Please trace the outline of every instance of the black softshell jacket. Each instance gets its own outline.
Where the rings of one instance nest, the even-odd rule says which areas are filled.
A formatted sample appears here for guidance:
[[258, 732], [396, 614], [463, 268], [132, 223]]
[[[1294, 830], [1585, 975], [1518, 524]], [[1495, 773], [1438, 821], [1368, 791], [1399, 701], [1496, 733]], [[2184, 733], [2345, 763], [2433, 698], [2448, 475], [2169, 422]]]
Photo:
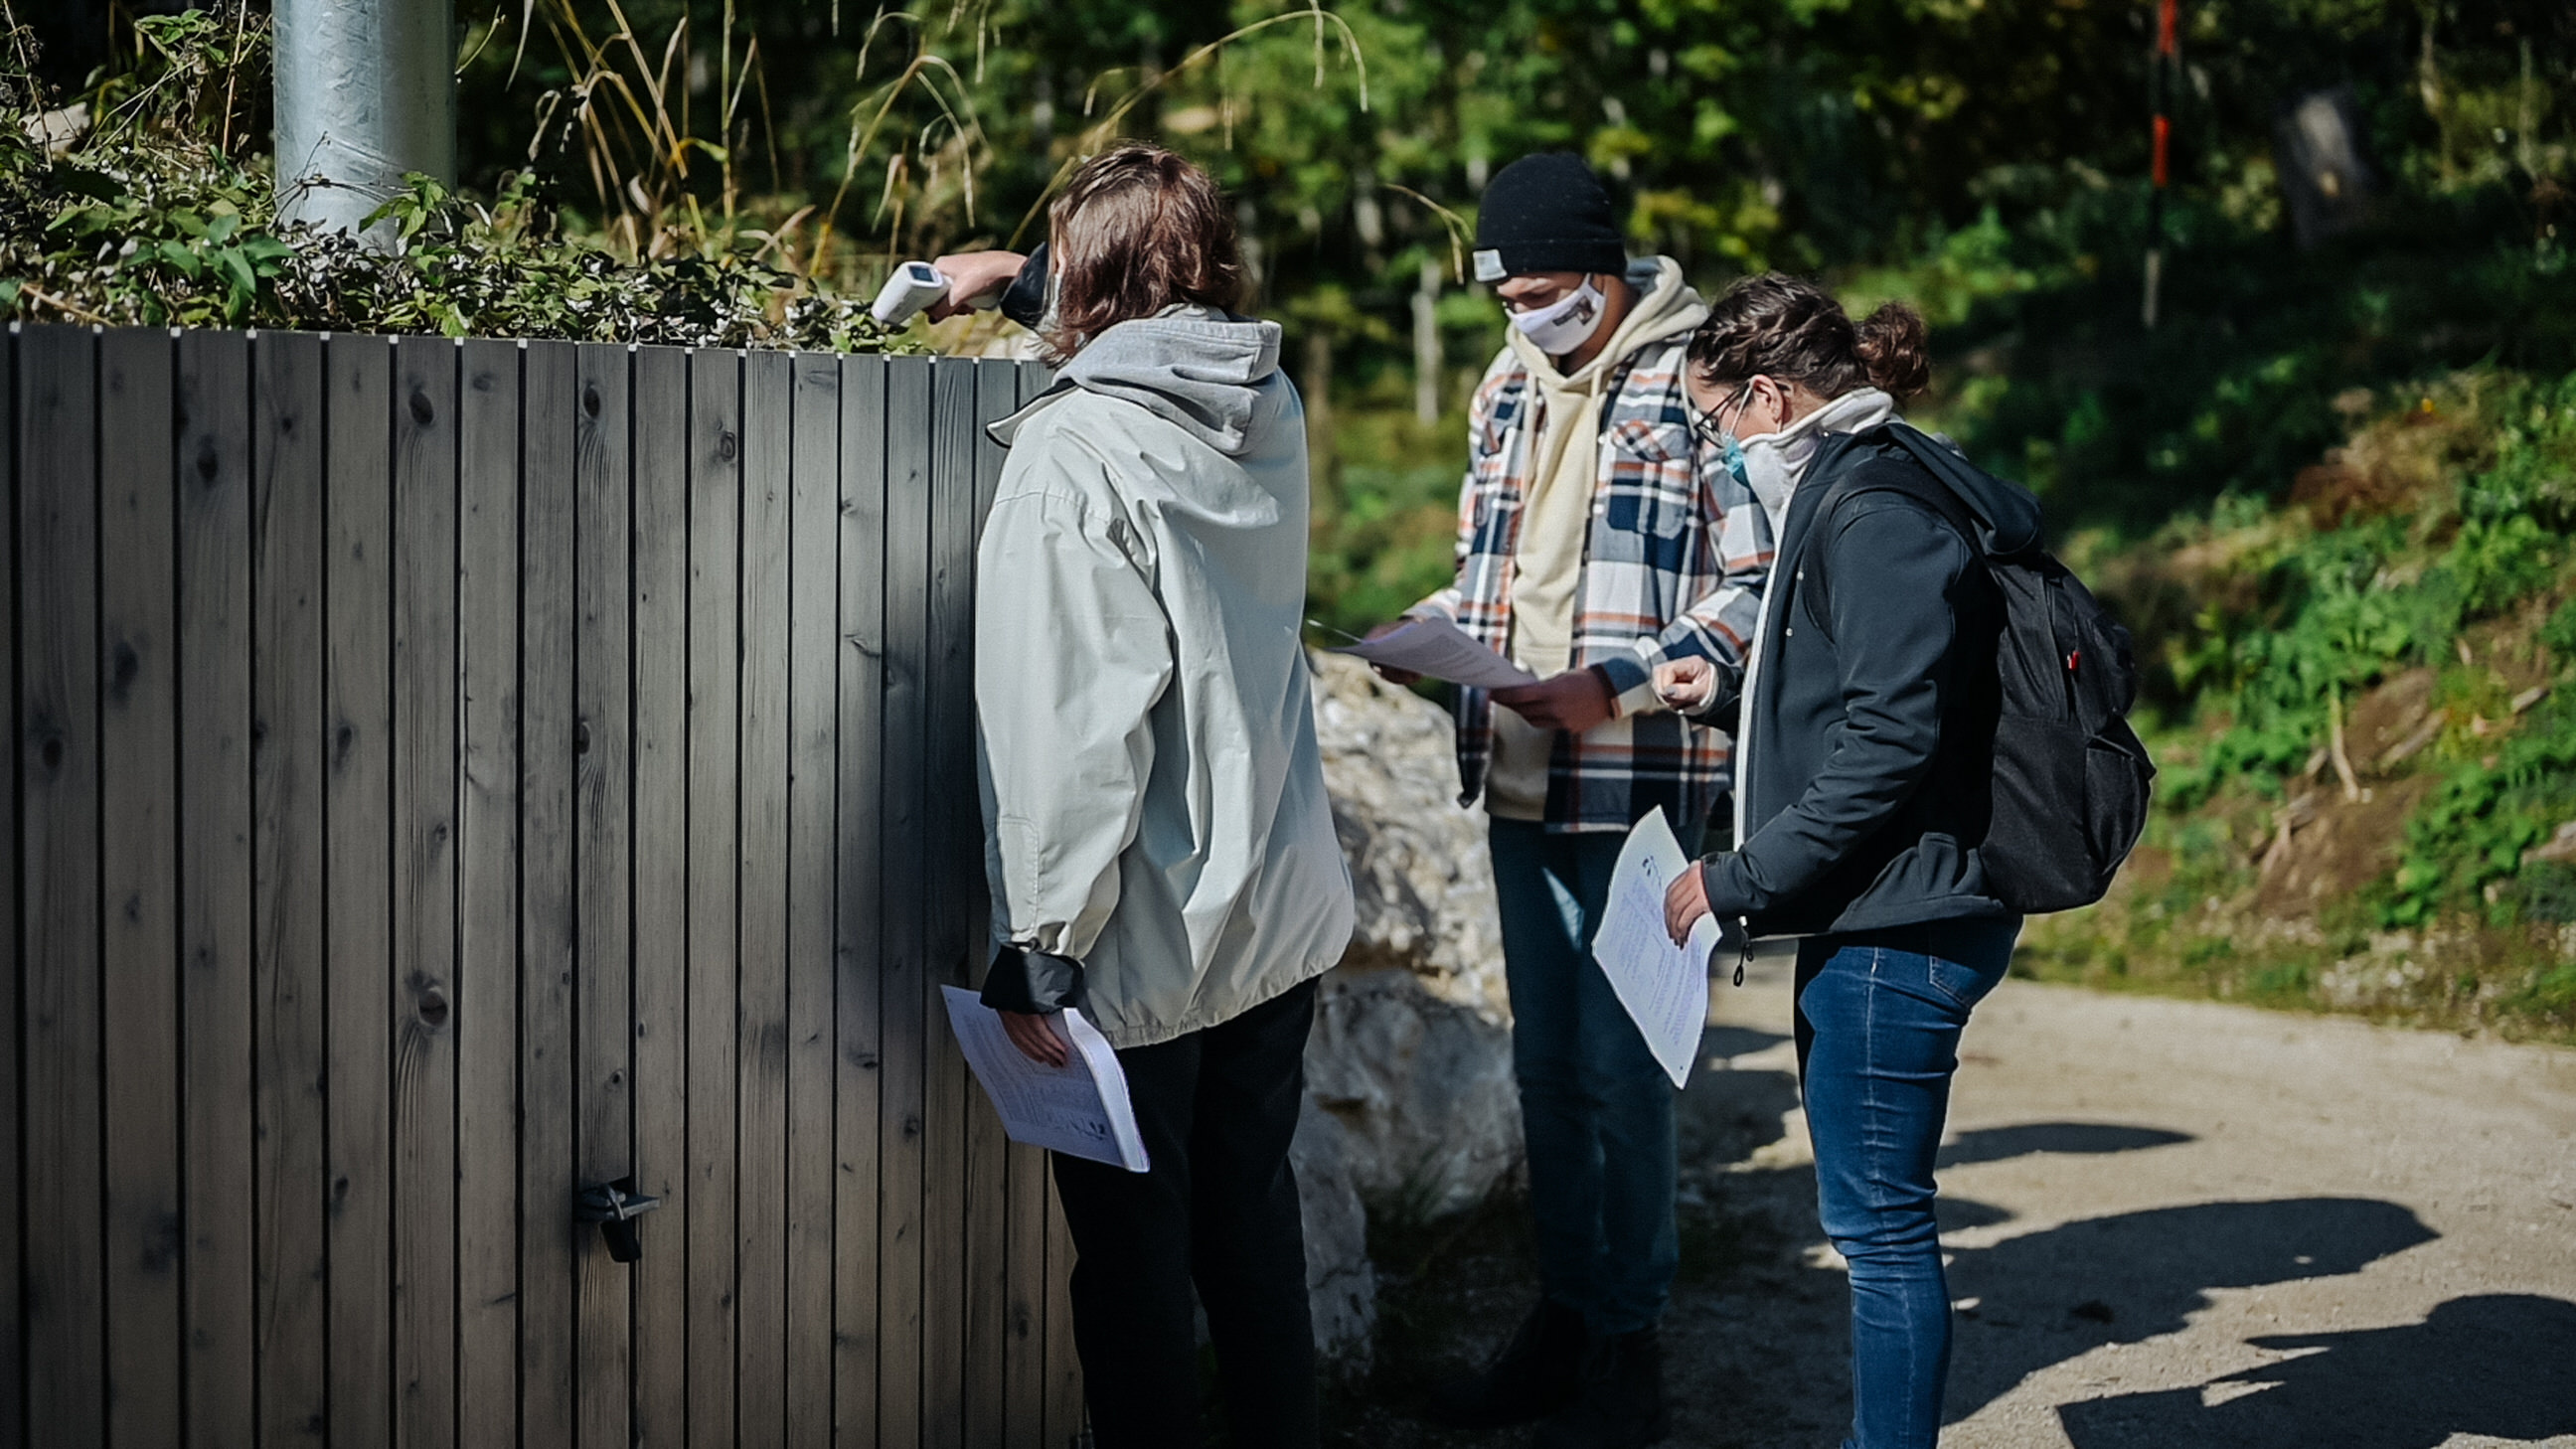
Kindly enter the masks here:
[[1918, 497], [1874, 486], [1899, 468], [1938, 495], [1944, 487], [1898, 447], [1864, 434], [1829, 438], [1794, 494], [1785, 517], [1751, 699], [1720, 697], [1708, 715], [1742, 711], [1737, 767], [1744, 833], [1739, 848], [1707, 857], [1704, 874], [1711, 907], [1721, 918], [1743, 917], [1754, 936], [1868, 931], [1941, 920], [2014, 914], [1986, 893], [1977, 848], [1986, 834], [1999, 700], [1994, 665], [2002, 602], [1964, 527], [1975, 529], [1988, 553], [2010, 553], [2037, 541], [2040, 519], [2028, 495], [2000, 489], [1964, 498], [1955, 522]]

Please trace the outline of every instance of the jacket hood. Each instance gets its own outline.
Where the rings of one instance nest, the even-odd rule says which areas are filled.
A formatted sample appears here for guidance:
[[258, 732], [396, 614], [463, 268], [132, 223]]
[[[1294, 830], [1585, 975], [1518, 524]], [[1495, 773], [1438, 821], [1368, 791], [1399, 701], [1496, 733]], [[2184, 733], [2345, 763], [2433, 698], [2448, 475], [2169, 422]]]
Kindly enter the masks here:
[[1069, 387], [1136, 403], [1230, 458], [1244, 455], [1258, 407], [1269, 389], [1283, 382], [1278, 367], [1282, 330], [1277, 323], [1242, 318], [1207, 308], [1175, 307], [1157, 316], [1118, 323], [1084, 346], [1060, 371], [1058, 385], [1035, 403], [993, 426], [992, 435], [1007, 446], [1026, 419]]
[[[2042, 535], [2042, 509], [2036, 497], [2021, 485], [1999, 478], [1973, 466], [1940, 470], [1942, 479], [1967, 507], [1978, 527], [1982, 549], [1992, 556], [2009, 556], [2039, 545]], [[1945, 437], [1933, 434], [1934, 440], [1955, 454], [1960, 450]]]

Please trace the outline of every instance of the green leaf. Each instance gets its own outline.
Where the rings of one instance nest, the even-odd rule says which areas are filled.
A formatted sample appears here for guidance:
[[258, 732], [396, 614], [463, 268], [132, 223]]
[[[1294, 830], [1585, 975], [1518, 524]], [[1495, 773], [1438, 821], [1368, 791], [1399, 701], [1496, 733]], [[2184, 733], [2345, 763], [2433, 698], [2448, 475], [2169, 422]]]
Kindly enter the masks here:
[[227, 283], [235, 310], [246, 307], [257, 291], [257, 279], [246, 256], [239, 249], [225, 248], [212, 254], [211, 259], [215, 269]]
[[0, 279], [0, 312], [4, 312], [13, 307], [23, 285], [20, 281], [13, 279]]
[[204, 258], [189, 246], [177, 241], [163, 241], [153, 250], [162, 260], [192, 279], [203, 274]]

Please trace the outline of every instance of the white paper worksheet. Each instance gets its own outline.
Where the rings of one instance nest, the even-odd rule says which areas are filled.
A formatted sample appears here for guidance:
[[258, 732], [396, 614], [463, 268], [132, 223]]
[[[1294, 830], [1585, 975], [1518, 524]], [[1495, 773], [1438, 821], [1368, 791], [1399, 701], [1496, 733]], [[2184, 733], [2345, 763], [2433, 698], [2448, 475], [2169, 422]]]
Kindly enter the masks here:
[[1143, 1173], [1149, 1169], [1147, 1155], [1138, 1132], [1123, 1072], [1107, 1039], [1076, 1010], [1068, 1008], [1052, 1018], [1073, 1050], [1067, 1066], [1057, 1069], [1028, 1058], [1007, 1036], [998, 1013], [983, 1004], [974, 991], [947, 985], [943, 990], [952, 1026], [974, 1075], [999, 1114], [1010, 1140]]
[[1341, 646], [1332, 651], [1354, 656], [1364, 660], [1476, 688], [1497, 689], [1537, 683], [1537, 677], [1517, 667], [1490, 648], [1468, 636], [1452, 621], [1439, 615], [1417, 615], [1381, 637]]
[[1705, 1029], [1709, 1003], [1707, 967], [1720, 935], [1714, 916], [1704, 916], [1694, 927], [1687, 946], [1674, 947], [1665, 927], [1664, 903], [1667, 887], [1690, 863], [1659, 806], [1634, 826], [1616, 863], [1602, 922], [1594, 937], [1594, 954], [1620, 1000], [1677, 1088], [1682, 1086]]

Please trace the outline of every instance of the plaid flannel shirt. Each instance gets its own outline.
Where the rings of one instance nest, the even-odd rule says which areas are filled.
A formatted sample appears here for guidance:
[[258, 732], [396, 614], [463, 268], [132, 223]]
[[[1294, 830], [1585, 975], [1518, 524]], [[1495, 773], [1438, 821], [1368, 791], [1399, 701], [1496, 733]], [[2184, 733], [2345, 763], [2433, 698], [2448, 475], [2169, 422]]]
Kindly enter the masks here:
[[[1768, 514], [1691, 428], [1683, 385], [1686, 338], [1641, 348], [1605, 395], [1599, 422], [1599, 459], [1572, 632], [1572, 665], [1601, 667], [1616, 696], [1616, 718], [1585, 733], [1556, 735], [1544, 816], [1551, 831], [1623, 831], [1659, 804], [1677, 829], [1705, 819], [1730, 786], [1730, 740], [1659, 706], [1650, 685], [1655, 663], [1697, 655], [1739, 670], [1754, 633], [1774, 546]], [[1470, 463], [1462, 487], [1456, 583], [1416, 607], [1448, 615], [1469, 635], [1508, 656], [1512, 615], [1511, 590], [1531, 447], [1544, 409], [1524, 365], [1506, 348], [1481, 381], [1470, 418]], [[1463, 805], [1480, 795], [1492, 745], [1491, 700], [1483, 690], [1459, 689], [1457, 742]]]

